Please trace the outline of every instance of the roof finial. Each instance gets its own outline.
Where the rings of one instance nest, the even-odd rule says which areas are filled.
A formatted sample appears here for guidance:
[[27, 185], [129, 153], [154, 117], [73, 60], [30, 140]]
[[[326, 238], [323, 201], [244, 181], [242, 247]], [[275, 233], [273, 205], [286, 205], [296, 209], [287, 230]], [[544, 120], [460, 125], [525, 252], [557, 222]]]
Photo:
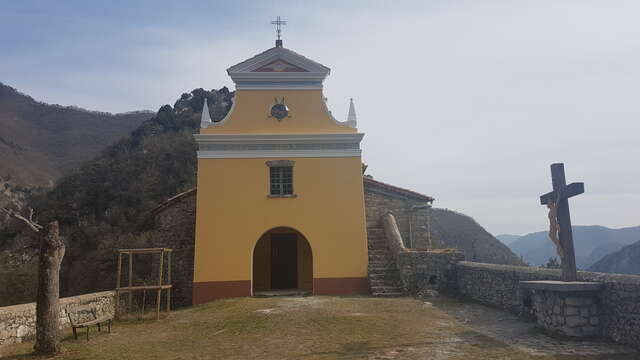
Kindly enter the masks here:
[[350, 103], [347, 120], [347, 124], [352, 127], [356, 127], [357, 125], [357, 118], [354, 105], [353, 98], [350, 98]]
[[202, 112], [201, 117], [201, 128], [206, 128], [213, 123], [210, 116], [207, 102], [207, 98], [205, 98]]
[[282, 47], [281, 32], [281, 25], [286, 25], [288, 21], [284, 20], [281, 20], [281, 16], [277, 16], [276, 20], [270, 22], [275, 25], [276, 25], [276, 31], [277, 35], [276, 46], [278, 47]]

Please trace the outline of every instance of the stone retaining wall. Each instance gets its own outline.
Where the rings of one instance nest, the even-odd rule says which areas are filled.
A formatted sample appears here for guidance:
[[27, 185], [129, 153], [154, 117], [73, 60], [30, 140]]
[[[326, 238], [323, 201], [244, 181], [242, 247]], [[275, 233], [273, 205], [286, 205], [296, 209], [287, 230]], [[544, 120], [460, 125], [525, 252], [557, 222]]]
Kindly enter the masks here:
[[[35, 338], [36, 307], [35, 303], [22, 304], [4, 307], [0, 307], [0, 345], [18, 343]], [[114, 314], [114, 291], [107, 291], [64, 298], [60, 298], [60, 324], [61, 328], [66, 328], [70, 326], [67, 315], [68, 311], [75, 319], [84, 320], [91, 316], [91, 309], [95, 308], [98, 317]]]
[[[426, 204], [425, 200], [415, 199], [407, 197], [385, 190], [374, 182], [365, 180], [364, 184], [365, 208], [366, 221], [368, 227], [374, 227], [379, 226], [379, 222], [383, 215], [390, 211], [394, 214], [400, 234], [405, 246], [411, 248], [429, 248], [429, 235], [427, 227], [428, 219], [428, 209], [414, 207]], [[431, 239], [433, 247], [439, 247], [439, 243]]]
[[[548, 280], [560, 280], [560, 271], [555, 269], [486, 264], [461, 261], [456, 266], [456, 271], [458, 290], [462, 296], [503, 309], [516, 314], [528, 316], [534, 315], [530, 290], [522, 289], [519, 281]], [[600, 320], [602, 336], [609, 338], [617, 342], [634, 346], [640, 349], [640, 276], [583, 272], [579, 271], [578, 276], [579, 281], [590, 281], [604, 283], [599, 299], [602, 309]]]
[[455, 250], [443, 249], [444, 250], [420, 251], [416, 251], [408, 250], [399, 254], [396, 259], [397, 264], [406, 290], [413, 294], [425, 289], [434, 289], [442, 293], [453, 294], [457, 293], [456, 263], [464, 259], [464, 255], [460, 252]]
[[384, 229], [388, 246], [394, 258], [402, 280], [404, 288], [410, 293], [414, 294], [425, 289], [434, 289], [446, 293], [457, 293], [456, 264], [464, 259], [464, 255], [460, 251], [453, 249], [418, 250], [405, 248], [395, 217], [390, 211], [382, 216], [380, 221]]

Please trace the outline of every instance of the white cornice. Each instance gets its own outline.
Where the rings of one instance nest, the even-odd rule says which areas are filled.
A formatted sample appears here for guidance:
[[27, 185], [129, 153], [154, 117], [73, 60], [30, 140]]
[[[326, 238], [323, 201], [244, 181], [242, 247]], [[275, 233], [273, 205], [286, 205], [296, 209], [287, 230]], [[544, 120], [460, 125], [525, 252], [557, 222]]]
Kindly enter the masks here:
[[280, 151], [214, 151], [202, 150], [197, 152], [197, 157], [200, 159], [212, 159], [235, 158], [312, 158], [335, 157], [361, 157], [361, 149], [354, 149], [352, 150], [302, 150]]
[[199, 146], [198, 158], [277, 158], [300, 157], [361, 157], [360, 143], [364, 135], [360, 133], [354, 134], [193, 134]]
[[236, 83], [236, 90], [322, 90], [323, 86], [321, 82], [303, 83], [286, 82], [280, 83], [259, 83], [253, 82], [245, 83], [239, 82], [241, 83]]
[[295, 142], [296, 143], [355, 143], [359, 144], [364, 136], [364, 133], [336, 133], [334, 134], [194, 134], [195, 139], [200, 144], [209, 143], [246, 144], [274, 144], [272, 143], [282, 144]]

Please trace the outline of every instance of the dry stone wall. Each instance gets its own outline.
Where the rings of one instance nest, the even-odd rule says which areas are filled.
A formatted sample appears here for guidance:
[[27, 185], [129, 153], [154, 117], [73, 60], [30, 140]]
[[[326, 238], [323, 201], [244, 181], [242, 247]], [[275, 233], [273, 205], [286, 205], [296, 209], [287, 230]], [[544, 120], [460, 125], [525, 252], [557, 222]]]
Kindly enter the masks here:
[[438, 250], [428, 251], [413, 251], [409, 250], [398, 255], [396, 261], [405, 287], [410, 293], [414, 294], [426, 289], [431, 289], [436, 290], [442, 293], [453, 294], [457, 292], [456, 262], [464, 260], [464, 255], [458, 251], [442, 251]]
[[600, 336], [602, 330], [600, 326], [601, 311], [602, 307], [599, 303], [600, 295], [600, 291], [584, 292], [560, 291], [550, 291], [539, 289], [535, 289], [532, 297], [538, 323], [550, 331], [565, 335], [577, 337], [587, 337]]
[[171, 294], [172, 307], [192, 306], [192, 294], [194, 263], [195, 218], [196, 202], [196, 193], [195, 189], [186, 192], [170, 200], [155, 212], [155, 226], [153, 234], [154, 246], [172, 248], [172, 282], [173, 286]]
[[389, 212], [382, 216], [380, 221], [383, 226], [388, 246], [394, 258], [402, 280], [405, 290], [414, 294], [426, 289], [435, 290], [446, 293], [455, 293], [457, 289], [456, 264], [464, 259], [464, 255], [459, 251], [452, 249], [420, 250], [407, 249], [403, 246], [403, 242], [394, 215]]
[[[15, 305], [0, 308], [0, 345], [19, 343], [31, 339], [35, 337], [36, 310], [36, 303], [28, 303], [26, 304]], [[70, 313], [72, 317], [81, 321], [91, 319], [91, 310], [95, 309], [98, 317], [107, 316], [113, 316], [114, 312], [114, 291], [107, 291], [105, 292], [94, 293], [60, 299], [60, 328], [66, 328], [70, 326], [67, 314]]]
[[[427, 223], [428, 209], [413, 209], [414, 206], [424, 205], [425, 202], [402, 197], [394, 194], [390, 195], [380, 189], [370, 186], [365, 183], [365, 213], [368, 227], [376, 227], [381, 226], [380, 220], [385, 213], [392, 212], [395, 218], [404, 243], [404, 246], [408, 248], [429, 248], [429, 237]], [[432, 244], [432, 247], [439, 247], [439, 244]]]

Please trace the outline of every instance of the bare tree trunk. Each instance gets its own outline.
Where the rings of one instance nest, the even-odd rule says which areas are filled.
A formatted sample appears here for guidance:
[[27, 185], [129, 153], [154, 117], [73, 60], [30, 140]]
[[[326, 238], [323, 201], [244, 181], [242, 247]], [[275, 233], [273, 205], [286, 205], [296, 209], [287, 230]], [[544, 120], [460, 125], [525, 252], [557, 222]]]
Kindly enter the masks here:
[[46, 354], [54, 354], [60, 352], [60, 346], [58, 338], [59, 326], [59, 275], [61, 263], [65, 253], [65, 246], [59, 236], [59, 226], [57, 220], [48, 224], [44, 232], [41, 237], [38, 272], [38, 282], [36, 312], [36, 341], [34, 349], [37, 353]]

